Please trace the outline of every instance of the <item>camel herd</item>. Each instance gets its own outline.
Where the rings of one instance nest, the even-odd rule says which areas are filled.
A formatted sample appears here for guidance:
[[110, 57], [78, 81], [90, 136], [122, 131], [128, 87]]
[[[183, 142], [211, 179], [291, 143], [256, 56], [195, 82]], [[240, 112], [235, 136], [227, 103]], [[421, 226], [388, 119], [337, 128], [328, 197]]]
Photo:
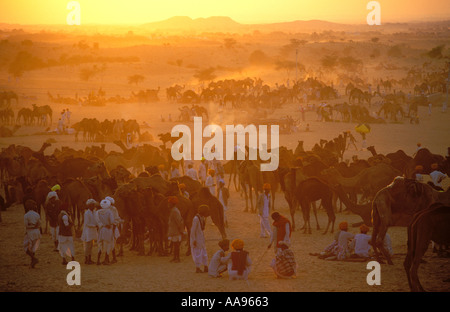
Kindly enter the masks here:
[[[254, 212], [253, 196], [257, 199], [265, 182], [271, 184], [272, 199], [275, 204], [275, 195], [280, 188], [290, 209], [292, 228], [296, 229], [295, 214], [300, 206], [304, 223], [303, 227], [304, 233], [311, 233], [310, 212], [312, 207], [318, 229], [316, 200], [320, 202], [328, 216], [328, 223], [324, 232], [334, 231], [335, 214], [342, 210], [342, 205], [361, 217], [361, 222], [373, 227], [372, 244], [377, 257], [381, 262], [380, 253], [392, 264], [391, 260], [381, 244], [388, 227], [394, 225], [408, 226], [408, 254], [405, 265], [412, 290], [423, 290], [417, 277], [417, 266], [431, 238], [436, 244], [449, 245], [448, 220], [448, 206], [450, 202], [450, 191], [440, 192], [429, 185], [414, 180], [416, 167], [423, 166], [423, 175], [432, 172], [431, 165], [437, 163], [440, 171], [450, 174], [450, 157], [433, 154], [426, 148], [419, 149], [415, 155], [409, 156], [401, 150], [384, 155], [378, 154], [372, 145], [369, 149], [373, 155], [367, 159], [355, 159], [350, 163], [342, 160], [348, 142], [347, 131], [332, 140], [322, 140], [309, 151], [305, 151], [301, 140], [295, 150], [280, 147], [280, 167], [274, 172], [260, 172], [259, 160], [228, 161], [224, 166], [225, 173], [229, 174], [229, 186], [242, 193], [246, 202], [246, 211]], [[165, 233], [168, 219], [167, 196], [172, 195], [179, 197], [179, 208], [188, 229], [199, 205], [206, 204], [210, 207], [210, 215], [222, 237], [226, 237], [222, 204], [201, 183], [186, 176], [169, 180], [162, 179], [157, 166], [163, 165], [169, 167], [173, 162], [168, 148], [148, 145], [127, 149], [122, 142], [116, 141], [122, 152], [107, 152], [104, 145], [87, 147], [83, 150], [77, 150], [67, 147], [57, 149], [50, 155], [44, 154], [51, 143], [44, 143], [38, 152], [21, 145], [11, 145], [0, 152], [0, 172], [7, 207], [16, 202], [21, 203], [24, 197], [34, 198], [42, 211], [46, 196], [52, 186], [58, 183], [61, 187], [60, 199], [69, 203], [69, 210], [80, 231], [83, 212], [88, 198], [99, 200], [107, 196], [114, 196], [119, 214], [124, 221], [122, 246], [128, 239], [132, 248], [142, 254], [146, 252], [144, 234], [150, 232], [150, 245], [147, 253], [167, 254]], [[184, 183], [190, 198], [184, 198], [179, 190], [179, 183]], [[185, 166], [180, 162], [181, 170]], [[341, 206], [338, 210], [338, 198]]]

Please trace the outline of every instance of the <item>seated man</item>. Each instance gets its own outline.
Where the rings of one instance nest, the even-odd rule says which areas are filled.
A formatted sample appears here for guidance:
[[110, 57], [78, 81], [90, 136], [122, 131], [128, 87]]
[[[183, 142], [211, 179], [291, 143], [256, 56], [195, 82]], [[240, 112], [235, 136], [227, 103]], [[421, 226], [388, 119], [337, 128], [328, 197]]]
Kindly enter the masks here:
[[225, 254], [229, 249], [229, 239], [225, 239], [221, 241], [218, 244], [221, 249], [216, 252], [211, 259], [210, 263], [209, 264], [208, 272], [209, 276], [214, 277], [221, 277], [223, 272], [227, 271], [227, 264], [231, 256], [231, 254], [227, 255]]

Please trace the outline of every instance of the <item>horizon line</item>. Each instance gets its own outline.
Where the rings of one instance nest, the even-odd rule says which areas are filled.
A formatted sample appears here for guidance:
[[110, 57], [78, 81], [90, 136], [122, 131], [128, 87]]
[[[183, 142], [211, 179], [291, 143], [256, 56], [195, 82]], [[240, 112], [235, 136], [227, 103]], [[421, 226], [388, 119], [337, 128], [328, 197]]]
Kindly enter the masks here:
[[[337, 21], [322, 19], [303, 19], [279, 21], [261, 22], [240, 22], [229, 16], [224, 16], [216, 15], [205, 17], [199, 17], [193, 18], [186, 15], [178, 15], [176, 16], [172, 16], [165, 19], [152, 21], [128, 23], [97, 23], [93, 22], [85, 23], [76, 26], [143, 26], [147, 24], [166, 22], [167, 21], [174, 18], [188, 18], [193, 21], [201, 19], [222, 18], [227, 18], [238, 24], [245, 26], [267, 25], [300, 22], [323, 22], [344, 25], [356, 25], [363, 26], [368, 24], [364, 22]], [[450, 18], [436, 17], [429, 17], [431, 18], [415, 19], [400, 21], [382, 21], [381, 25], [392, 24], [409, 24], [433, 22], [446, 22], [450, 21]], [[33, 26], [72, 26], [65, 23], [30, 23], [8, 22], [0, 22], [0, 25], [10, 25]]]

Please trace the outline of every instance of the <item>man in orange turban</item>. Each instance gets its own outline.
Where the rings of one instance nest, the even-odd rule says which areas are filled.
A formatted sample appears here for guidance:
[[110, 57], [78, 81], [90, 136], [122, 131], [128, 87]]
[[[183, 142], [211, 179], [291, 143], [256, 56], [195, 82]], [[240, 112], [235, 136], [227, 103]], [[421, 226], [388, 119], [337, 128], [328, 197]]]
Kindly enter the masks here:
[[371, 236], [366, 233], [368, 233], [370, 229], [367, 225], [364, 224], [360, 226], [360, 234], [356, 234], [351, 244], [351, 248], [354, 249], [354, 252], [357, 257], [365, 258], [369, 258], [369, 252], [370, 248], [371, 248], [369, 243], [371, 239]]
[[248, 252], [243, 250], [244, 246], [244, 241], [240, 239], [236, 239], [232, 241], [231, 246], [235, 250], [231, 252], [230, 259], [228, 263], [228, 274], [230, 280], [247, 280], [248, 276], [250, 272], [250, 267], [252, 263]]

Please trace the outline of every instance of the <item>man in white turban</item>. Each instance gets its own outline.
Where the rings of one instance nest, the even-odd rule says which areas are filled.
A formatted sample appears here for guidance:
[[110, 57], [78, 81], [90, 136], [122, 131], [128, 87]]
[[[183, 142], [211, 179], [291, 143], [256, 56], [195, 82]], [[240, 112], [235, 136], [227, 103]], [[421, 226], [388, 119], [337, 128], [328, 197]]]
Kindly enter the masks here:
[[93, 243], [95, 239], [96, 241], [98, 237], [97, 228], [98, 224], [94, 215], [94, 210], [99, 206], [98, 202], [93, 199], [88, 199], [86, 203], [87, 210], [86, 208], [84, 215], [84, 222], [83, 231], [80, 239], [84, 242], [85, 260], [85, 264], [94, 264], [91, 257], [92, 253]]
[[116, 255], [115, 245], [117, 241], [120, 236], [120, 226], [122, 222], [122, 220], [119, 215], [117, 208], [113, 205], [115, 205], [115, 201], [113, 197], [108, 196], [104, 198], [109, 201], [110, 201], [111, 205], [108, 209], [110, 210], [112, 214], [114, 219], [113, 228], [114, 237], [113, 241], [112, 254], [113, 258], [111, 262], [111, 264], [113, 264], [117, 262]]
[[65, 259], [66, 254], [70, 257], [73, 262], [75, 260], [75, 252], [72, 229], [73, 229], [73, 223], [65, 208], [62, 209], [58, 217], [58, 228], [59, 226], [58, 235], [59, 249], [61, 257], [63, 258], [62, 265], [66, 265], [67, 263], [66, 257]]
[[114, 219], [113, 215], [110, 210], [111, 202], [105, 199], [100, 202], [101, 209], [97, 211], [97, 222], [99, 226], [98, 241], [99, 253], [98, 251], [97, 265], [100, 265], [100, 259], [102, 251], [106, 252], [105, 253], [105, 259], [103, 264], [107, 265], [110, 264], [109, 257], [113, 248], [114, 237], [113, 230]]

